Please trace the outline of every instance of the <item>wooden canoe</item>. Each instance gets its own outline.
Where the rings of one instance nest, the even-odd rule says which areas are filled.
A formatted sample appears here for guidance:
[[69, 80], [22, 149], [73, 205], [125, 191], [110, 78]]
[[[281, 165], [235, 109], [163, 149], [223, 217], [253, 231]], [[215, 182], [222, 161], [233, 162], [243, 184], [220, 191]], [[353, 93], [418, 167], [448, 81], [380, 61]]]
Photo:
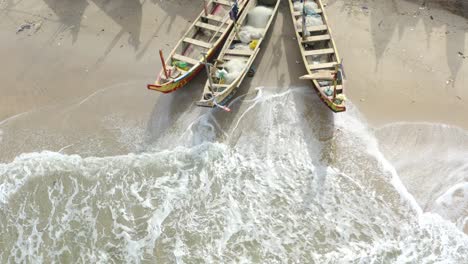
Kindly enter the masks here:
[[[154, 84], [148, 84], [146, 88], [165, 93], [169, 93], [184, 86], [197, 75], [204, 66], [203, 63], [204, 58], [202, 54], [205, 53], [208, 59], [212, 58], [226, 38], [231, 30], [234, 23], [229, 14], [234, 2], [233, 0], [212, 0], [207, 1], [206, 8], [208, 15], [205, 15], [205, 8], [201, 11], [199, 15], [195, 20], [167, 58], [165, 67], [167, 71], [167, 76], [163, 67]], [[239, 14], [241, 14], [245, 6], [250, 0], [238, 0]]]
[[[342, 112], [346, 110], [344, 103], [343, 78], [341, 62], [327, 19], [324, 8], [321, 0], [308, 0], [304, 2], [314, 2], [318, 6], [313, 10], [307, 10], [307, 15], [313, 15], [315, 19], [321, 20], [323, 24], [304, 26], [297, 20], [302, 18], [304, 13], [304, 9], [298, 10], [294, 10], [294, 3], [300, 0], [288, 0], [298, 43], [305, 67], [308, 74], [301, 77], [301, 79], [311, 80], [316, 91], [323, 102], [334, 112]], [[306, 30], [306, 34], [302, 31]], [[333, 78], [336, 74], [337, 78]]]
[[[263, 41], [272, 23], [277, 12], [281, 0], [250, 0], [241, 16], [238, 19], [237, 24], [228, 37], [214, 65], [210, 67], [209, 74], [212, 84], [210, 84], [210, 78], [206, 82], [201, 100], [195, 103], [199, 106], [206, 107], [213, 107], [217, 106], [227, 110], [223, 106], [231, 99], [237, 89], [240, 85], [250, 69], [252, 64], [260, 50]], [[257, 44], [251, 46], [252, 42], [248, 43], [240, 41], [239, 32], [243, 32], [244, 26], [251, 25], [248, 23], [249, 11], [260, 5], [270, 8], [271, 14], [268, 19], [265, 27], [256, 28], [257, 32], [261, 32], [261, 38], [254, 38]], [[217, 73], [218, 72], [225, 69], [229, 62], [233, 62], [234, 60], [244, 62], [243, 66], [237, 76], [229, 83], [224, 83]], [[234, 48], [237, 45], [241, 45], [242, 49]]]

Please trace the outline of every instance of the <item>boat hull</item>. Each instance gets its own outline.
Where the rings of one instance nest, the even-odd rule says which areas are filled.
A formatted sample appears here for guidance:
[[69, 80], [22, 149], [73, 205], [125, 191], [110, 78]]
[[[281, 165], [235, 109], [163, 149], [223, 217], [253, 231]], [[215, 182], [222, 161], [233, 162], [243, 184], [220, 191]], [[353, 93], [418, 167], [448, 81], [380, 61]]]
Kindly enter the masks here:
[[[216, 104], [223, 106], [227, 105], [228, 102], [233, 98], [237, 91], [238, 87], [239, 86], [234, 86], [237, 88], [230, 89], [232, 90], [228, 93], [221, 96], [217, 96], [219, 97], [215, 98], [221, 100]], [[199, 100], [201, 101], [197, 101], [196, 104], [197, 106], [213, 108], [217, 106], [216, 105], [214, 102], [214, 100]]]
[[[204, 60], [200, 58], [199, 63], [196, 64], [181, 76], [176, 78], [171, 78], [171, 80], [165, 83], [161, 83], [162, 76], [164, 76], [164, 69], [161, 69], [159, 76], [154, 84], [148, 84], [147, 87], [148, 89], [164, 93], [170, 93], [187, 85], [204, 67]], [[224, 43], [232, 30], [234, 25], [233, 21], [227, 17], [226, 20], [222, 20], [222, 24], [229, 22], [228, 26], [224, 29], [222, 34], [216, 42], [213, 47], [211, 47], [207, 50], [206, 59], [211, 60], [218, 52], [223, 43]], [[166, 61], [166, 65], [171, 65], [171, 61], [172, 57], [176, 50], [181, 44], [188, 33], [183, 37], [179, 42], [171, 53], [170, 58]], [[215, 10], [221, 6], [230, 6], [231, 2], [221, 1], [215, 1], [213, 0], [212, 3], [217, 3], [217, 6], [213, 9]], [[249, 0], [244, 0], [239, 2], [239, 14], [242, 13]], [[196, 20], [200, 22], [205, 22], [202, 18], [204, 13], [202, 12]], [[189, 28], [188, 32], [195, 26], [195, 21], [190, 28]], [[207, 19], [213, 19], [211, 18], [204, 18]]]
[[203, 66], [201, 64], [198, 66], [192, 71], [185, 75], [185, 77], [177, 81], [172, 81], [168, 83], [162, 85], [154, 84], [148, 84], [147, 87], [148, 89], [156, 91], [163, 93], [170, 93], [178, 89], [183, 87], [188, 83], [202, 70]]
[[[184, 76], [184, 78], [181, 78], [176, 81], [172, 81], [164, 84], [148, 84], [147, 87], [148, 89], [164, 93], [170, 93], [178, 89], [183, 87], [193, 79], [204, 67], [200, 60], [200, 64], [198, 66], [194, 67], [188, 72]], [[226, 34], [220, 42], [212, 50], [207, 56], [207, 60], [211, 60], [215, 54], [220, 50], [221, 45], [225, 40], [229, 34]], [[228, 30], [228, 32], [232, 30], [232, 25]], [[162, 75], [163, 71], [159, 74]]]
[[332, 102], [327, 96], [322, 93], [318, 87], [318, 84], [316, 84], [313, 82], [311, 82], [314, 89], [321, 100], [329, 109], [336, 113], [343, 112], [347, 111], [346, 110], [346, 106], [342, 105], [338, 105]]
[[[341, 60], [340, 60], [336, 46], [333, 39], [330, 27], [328, 25], [327, 18], [325, 12], [324, 7], [321, 0], [316, 0], [314, 1], [318, 6], [318, 10], [323, 21], [326, 29], [315, 29], [316, 32], [319, 31], [323, 32], [312, 36], [317, 38], [307, 42], [311, 42], [328, 41], [328, 45], [324, 47], [319, 47], [315, 48], [316, 50], [323, 49], [322, 52], [326, 49], [333, 49], [333, 53], [334, 59], [327, 62], [325, 64], [335, 63], [340, 64]], [[313, 73], [309, 66], [311, 64], [306, 57], [307, 56], [319, 55], [322, 53], [304, 55], [306, 51], [302, 41], [303, 37], [299, 32], [295, 25], [296, 25], [296, 20], [298, 16], [294, 9], [293, 0], [288, 0], [289, 2], [290, 9], [296, 35], [297, 42], [303, 59], [304, 65], [307, 71], [308, 75], [313, 75]], [[346, 106], [343, 104], [336, 104], [331, 96], [327, 96], [321, 88], [322, 88], [316, 79], [311, 81], [312, 86], [316, 92], [322, 102], [331, 110], [336, 113], [342, 112], [346, 111]], [[316, 68], [315, 70], [323, 69], [323, 70], [335, 67], [330, 65], [325, 65], [321, 68]], [[329, 37], [321, 39], [320, 37], [324, 37], [325, 36]], [[331, 54], [329, 52], [321, 54]], [[343, 90], [340, 91], [343, 93]]]
[[[237, 58], [245, 60], [245, 64], [244, 68], [238, 77], [221, 92], [213, 92], [213, 89], [210, 89], [210, 81], [206, 82], [201, 100], [196, 102], [197, 106], [214, 108], [215, 107], [226, 106], [231, 99], [233, 98], [239, 87], [249, 71], [261, 48], [261, 46], [277, 14], [280, 3], [280, 0], [278, 0], [272, 7], [272, 13], [262, 33], [262, 37], [256, 40], [259, 42], [253, 50], [249, 49], [252, 53], [250, 54], [238, 54]], [[234, 40], [237, 39], [237, 33], [232, 30], [218, 57], [218, 61], [224, 61], [224, 57], [227, 53], [229, 57], [229, 51], [232, 50], [231, 47]], [[251, 0], [239, 20], [240, 24], [244, 24], [250, 9], [257, 7], [258, 2]], [[215, 63], [215, 68], [218, 68], [219, 63]], [[207, 98], [207, 95], [211, 95], [211, 98]], [[249, 57], [241, 57], [244, 55]]]

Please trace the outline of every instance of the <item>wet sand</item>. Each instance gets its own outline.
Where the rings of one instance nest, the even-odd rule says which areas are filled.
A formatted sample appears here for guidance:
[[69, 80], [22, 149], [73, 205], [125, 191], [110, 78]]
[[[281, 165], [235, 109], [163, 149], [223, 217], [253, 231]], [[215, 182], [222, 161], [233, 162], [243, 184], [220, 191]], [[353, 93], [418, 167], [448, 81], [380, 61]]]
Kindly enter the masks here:
[[[162, 95], [145, 90], [146, 83], [153, 81], [160, 67], [157, 51], [161, 48], [167, 55], [202, 7], [201, 3], [187, 0], [161, 1], [116, 0], [112, 1], [58, 0], [0, 1], [0, 55], [2, 59], [0, 97], [0, 161], [8, 161], [21, 153], [48, 150], [87, 155], [109, 155], [142, 150], [154, 134], [160, 132], [153, 121], [162, 115], [167, 116], [166, 125], [186, 111], [209, 111], [193, 107], [193, 101], [200, 97], [205, 78], [201, 73], [191, 85], [171, 95]], [[327, 4], [327, 11], [335, 39], [344, 62], [348, 80], [346, 93], [352, 102], [374, 127], [398, 121], [420, 121], [444, 123], [468, 129], [468, 85], [467, 46], [468, 22], [454, 2], [444, 1], [448, 6], [438, 6], [432, 0], [421, 6], [418, 1], [349, 1], [329, 0]], [[274, 25], [255, 64], [257, 68], [256, 76], [243, 84], [241, 92], [253, 92], [255, 87], [264, 86], [280, 91], [293, 86], [305, 86], [310, 84], [297, 78], [304, 73], [294, 38], [287, 2], [283, 2]], [[17, 29], [27, 22], [35, 25], [18, 33]]]

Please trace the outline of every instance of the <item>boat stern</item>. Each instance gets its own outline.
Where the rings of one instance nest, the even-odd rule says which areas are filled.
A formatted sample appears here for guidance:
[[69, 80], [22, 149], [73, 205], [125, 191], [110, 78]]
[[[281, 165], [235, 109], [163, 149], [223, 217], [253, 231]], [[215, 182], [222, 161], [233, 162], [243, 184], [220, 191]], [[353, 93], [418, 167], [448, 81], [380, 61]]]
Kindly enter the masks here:
[[341, 112], [345, 112], [346, 110], [346, 106], [344, 105], [338, 105], [333, 103], [332, 102], [330, 106], [329, 104], [329, 106], [333, 112], [337, 113]]
[[208, 100], [203, 99], [196, 102], [196, 104], [197, 106], [204, 107], [214, 108], [215, 106], [214, 101], [212, 99]]
[[167, 93], [171, 92], [175, 90], [177, 86], [176, 85], [174, 82], [168, 82], [170, 83], [162, 84], [156, 84], [158, 83], [152, 84], [148, 84], [147, 87], [150, 90], [159, 91], [157, 92]]
[[184, 86], [193, 78], [192, 74], [187, 74], [181, 79], [172, 80], [163, 84], [156, 83], [154, 84], [148, 84], [147, 87], [149, 90], [153, 90], [164, 93], [169, 93], [174, 91]]

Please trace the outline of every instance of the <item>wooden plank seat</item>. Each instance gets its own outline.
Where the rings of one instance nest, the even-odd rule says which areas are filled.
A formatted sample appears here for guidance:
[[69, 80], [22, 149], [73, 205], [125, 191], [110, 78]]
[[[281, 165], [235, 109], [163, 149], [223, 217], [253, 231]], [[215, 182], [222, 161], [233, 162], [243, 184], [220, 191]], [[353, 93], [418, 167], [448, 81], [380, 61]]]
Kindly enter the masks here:
[[195, 25], [197, 27], [213, 31], [220, 31], [223, 29], [219, 30], [217, 29], [220, 29], [220, 26], [217, 26], [202, 22], [196, 22]]
[[300, 77], [300, 79], [317, 80], [334, 80], [336, 71], [326, 70], [320, 70], [322, 71], [317, 71]]
[[230, 86], [231, 85], [225, 84], [213, 84], [213, 87], [216, 88], [226, 88]]
[[[326, 95], [331, 97], [333, 94], [332, 92], [334, 88], [334, 85], [329, 85], [331, 86], [322, 86], [321, 88], [322, 90]], [[336, 88], [336, 94], [344, 93], [343, 92], [343, 86], [341, 85], [337, 85]], [[331, 89], [331, 91], [326, 91], [329, 89]]]
[[229, 1], [225, 0], [213, 0], [212, 4], [213, 3], [216, 4], [220, 4], [225, 6], [229, 6], [230, 8], [231, 4]]
[[229, 49], [224, 53], [227, 54], [231, 55], [246, 56], [251, 56], [253, 53], [253, 51], [249, 49]]
[[337, 92], [339, 90], [343, 90], [343, 86], [341, 85], [337, 85], [336, 88]]
[[204, 16], [206, 15], [203, 15], [202, 18], [209, 20], [220, 22], [223, 22], [223, 17], [222, 17], [215, 15], [208, 14], [209, 15]]
[[[305, 29], [310, 32], [323, 31], [328, 30], [328, 27], [325, 25], [321, 25], [317, 26], [310, 26]], [[302, 27], [297, 30], [298, 32], [302, 32]]]
[[317, 55], [332, 54], [334, 53], [334, 49], [330, 48], [325, 48], [327, 49], [310, 50], [307, 50], [303, 52], [304, 56], [313, 56]]
[[321, 69], [334, 68], [334, 67], [339, 64], [336, 62], [331, 62], [327, 63], [311, 64], [308, 65], [308, 68], [311, 70], [317, 70]]
[[332, 37], [328, 34], [323, 34], [325, 35], [310, 36], [306, 38], [301, 40], [302, 43], [308, 43], [322, 41], [330, 40], [331, 38]]
[[249, 58], [245, 57], [235, 56], [224, 55], [221, 60], [220, 58], [218, 61], [222, 64], [224, 62], [231, 61], [229, 60], [237, 59], [245, 61], [248, 61]]
[[199, 63], [200, 61], [194, 59], [183, 55], [178, 54], [174, 54], [172, 57], [173, 60], [176, 60], [186, 62], [192, 65], [195, 65]]
[[196, 46], [198, 46], [209, 49], [210, 48], [213, 46], [209, 43], [199, 40], [187, 37], [186, 39], [185, 37], [183, 41], [187, 43], [192, 44]]

